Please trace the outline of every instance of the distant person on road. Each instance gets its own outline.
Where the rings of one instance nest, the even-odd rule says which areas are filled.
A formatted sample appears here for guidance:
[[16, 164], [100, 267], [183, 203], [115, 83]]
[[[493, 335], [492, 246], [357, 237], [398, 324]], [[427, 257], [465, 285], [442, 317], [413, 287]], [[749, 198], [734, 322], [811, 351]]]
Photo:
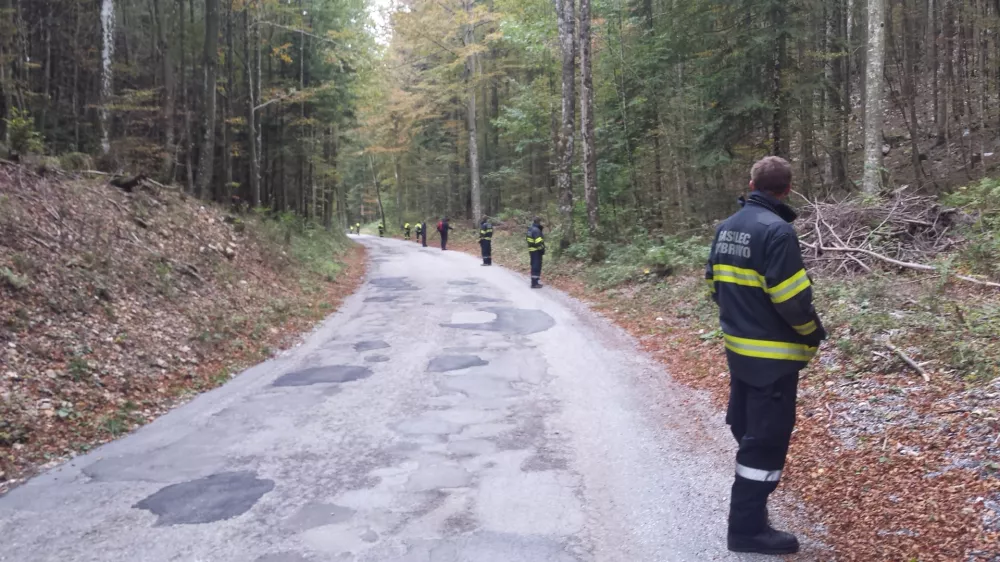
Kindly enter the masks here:
[[410, 240], [411, 228], [410, 223], [406, 222], [403, 226], [404, 234], [406, 240]]
[[739, 199], [743, 208], [723, 222], [716, 231], [705, 275], [714, 301], [718, 304], [731, 378], [731, 387], [726, 419], [738, 444], [735, 474], [728, 521], [728, 550], [777, 555], [797, 552], [800, 544], [794, 535], [772, 529], [768, 520], [767, 499], [779, 484], [795, 422], [798, 375], [815, 354], [827, 335], [813, 305], [811, 282], [803, 264], [797, 236], [791, 224], [797, 214], [783, 201], [791, 191], [792, 169], [786, 160], [774, 156], [762, 159], [752, 166], [749, 197]]
[[481, 248], [481, 252], [483, 260], [483, 266], [492, 266], [491, 255], [491, 243], [493, 232], [493, 227], [488, 218], [484, 216], [481, 220], [479, 234], [479, 241]]
[[543, 258], [545, 251], [545, 246], [543, 232], [543, 226], [540, 218], [535, 217], [532, 224], [528, 229], [526, 238], [528, 246], [530, 261], [531, 289], [539, 289], [543, 287], [540, 282]]
[[421, 239], [422, 247], [427, 247], [427, 227], [426, 222], [422, 222], [418, 226], [418, 235]]
[[449, 219], [446, 215], [439, 222], [437, 226], [437, 231], [439, 232], [441, 239], [441, 246], [442, 252], [446, 250], [449, 230], [454, 230], [450, 225]]
[[356, 223], [355, 226], [355, 230], [357, 234], [360, 234], [360, 223]]
[[414, 224], [415, 230], [415, 241], [419, 241], [421, 237], [423, 232], [423, 228], [421, 223], [419, 222], [418, 222]]
[[384, 223], [380, 222], [378, 225], [378, 231], [379, 237], [383, 237], [384, 235], [385, 228]]

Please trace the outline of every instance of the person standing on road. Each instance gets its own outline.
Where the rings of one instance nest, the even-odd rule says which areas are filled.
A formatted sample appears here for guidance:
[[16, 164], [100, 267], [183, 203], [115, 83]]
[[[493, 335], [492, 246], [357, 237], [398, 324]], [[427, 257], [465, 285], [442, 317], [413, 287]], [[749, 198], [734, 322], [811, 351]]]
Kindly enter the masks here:
[[440, 235], [441, 239], [441, 247], [442, 251], [445, 251], [447, 246], [448, 234], [450, 230], [455, 230], [450, 226], [449, 219], [446, 215], [437, 225], [437, 229]]
[[410, 223], [406, 222], [403, 226], [404, 234], [406, 240], [410, 239], [411, 228]]
[[416, 222], [414, 226], [415, 230], [415, 241], [419, 241], [421, 237], [423, 230], [422, 224], [420, 222]]
[[811, 281], [804, 267], [797, 236], [791, 224], [797, 214], [783, 201], [791, 191], [792, 169], [786, 160], [771, 156], [758, 161], [751, 170], [750, 195], [739, 200], [743, 208], [720, 224], [715, 234], [705, 275], [714, 301], [718, 304], [731, 380], [731, 388], [726, 420], [739, 445], [728, 522], [727, 544], [730, 551], [769, 554], [791, 554], [800, 549], [796, 536], [773, 529], [768, 521], [767, 499], [779, 484], [795, 422], [798, 375], [816, 353], [827, 334], [813, 306]]
[[422, 247], [427, 247], [427, 227], [426, 222], [422, 221], [418, 225], [418, 235], [421, 239]]
[[384, 235], [385, 227], [383, 222], [378, 223], [378, 231], [379, 237], [383, 237]]
[[539, 289], [543, 287], [540, 283], [542, 264], [545, 248], [543, 233], [543, 228], [540, 218], [535, 217], [532, 224], [528, 229], [526, 238], [528, 246], [530, 261], [531, 288], [535, 289]]
[[356, 223], [355, 226], [355, 230], [357, 234], [360, 234], [360, 223]]
[[479, 241], [481, 248], [481, 252], [483, 260], [483, 266], [492, 266], [491, 255], [491, 243], [493, 232], [493, 227], [488, 218], [484, 216], [481, 220], [479, 234]]

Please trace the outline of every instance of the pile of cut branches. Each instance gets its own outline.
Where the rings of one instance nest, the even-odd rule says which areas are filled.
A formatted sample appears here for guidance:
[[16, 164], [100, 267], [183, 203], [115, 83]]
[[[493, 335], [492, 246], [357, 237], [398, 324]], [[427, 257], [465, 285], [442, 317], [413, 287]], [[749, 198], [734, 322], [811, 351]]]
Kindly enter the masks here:
[[[840, 201], [818, 202], [797, 194], [805, 203], [798, 223], [804, 258], [812, 270], [835, 275], [848, 275], [889, 269], [896, 271], [903, 269], [941, 273], [941, 267], [931, 264], [938, 255], [954, 248], [965, 240], [955, 228], [972, 220], [959, 209], [943, 207], [937, 197], [910, 193], [904, 187], [883, 198], [875, 200], [853, 197]], [[955, 278], [974, 283], [1000, 288], [1000, 284], [963, 275], [954, 275]]]

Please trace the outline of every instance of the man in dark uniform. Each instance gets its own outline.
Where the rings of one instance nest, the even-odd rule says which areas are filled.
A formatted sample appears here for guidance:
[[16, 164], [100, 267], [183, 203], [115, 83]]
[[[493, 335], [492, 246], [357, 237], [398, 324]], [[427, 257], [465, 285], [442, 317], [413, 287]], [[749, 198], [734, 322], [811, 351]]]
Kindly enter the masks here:
[[439, 223], [437, 227], [439, 233], [441, 238], [441, 248], [444, 252], [446, 249], [449, 231], [454, 229], [449, 225], [449, 219], [446, 215]]
[[726, 419], [739, 445], [729, 514], [727, 542], [730, 551], [769, 554], [797, 553], [799, 546], [796, 536], [771, 528], [767, 514], [767, 498], [778, 487], [795, 421], [798, 374], [815, 354], [826, 333], [813, 306], [811, 283], [803, 264], [798, 239], [791, 224], [797, 214], [782, 201], [790, 193], [792, 171], [787, 160], [769, 156], [756, 163], [751, 170], [750, 196], [741, 199], [742, 209], [721, 224], [716, 232], [705, 274], [714, 300], [718, 304], [731, 378], [731, 390]]
[[419, 225], [418, 235], [421, 237], [422, 247], [427, 247], [427, 227], [426, 222], [421, 221]]
[[406, 222], [403, 226], [404, 234], [406, 240], [410, 239], [411, 228], [410, 223]]
[[543, 233], [543, 228], [540, 218], [535, 217], [532, 224], [528, 229], [526, 238], [528, 246], [530, 261], [531, 288], [536, 289], [543, 288], [539, 281], [541, 274], [542, 264], [545, 248]]
[[420, 240], [423, 230], [423, 228], [421, 222], [417, 222], [414, 226], [415, 230], [415, 240], [418, 241]]
[[484, 216], [481, 220], [479, 234], [479, 241], [481, 248], [481, 252], [483, 260], [483, 266], [492, 266], [491, 255], [491, 243], [493, 232], [493, 227], [488, 218]]

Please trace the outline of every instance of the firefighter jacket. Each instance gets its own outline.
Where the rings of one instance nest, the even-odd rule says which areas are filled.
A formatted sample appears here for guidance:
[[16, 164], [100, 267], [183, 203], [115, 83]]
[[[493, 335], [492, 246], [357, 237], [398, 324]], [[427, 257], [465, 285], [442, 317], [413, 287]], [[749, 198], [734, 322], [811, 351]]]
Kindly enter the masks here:
[[811, 281], [804, 268], [797, 236], [791, 224], [797, 216], [792, 209], [774, 197], [756, 191], [740, 202], [743, 208], [720, 224], [714, 237], [706, 272], [713, 300], [719, 305], [721, 323], [730, 370], [733, 376], [755, 386], [771, 384], [781, 377], [802, 370], [815, 354], [826, 333], [813, 306]]
[[544, 256], [545, 249], [544, 236], [543, 238], [542, 227], [536, 224], [534, 224], [529, 227], [527, 234], [526, 239], [528, 245], [529, 253], [540, 252]]
[[492, 224], [487, 221], [480, 224], [479, 239], [481, 241], [491, 241], [493, 233], [493, 228]]
[[421, 223], [417, 223], [416, 225], [415, 223], [415, 230], [417, 234], [420, 234], [422, 231], [422, 227]]

